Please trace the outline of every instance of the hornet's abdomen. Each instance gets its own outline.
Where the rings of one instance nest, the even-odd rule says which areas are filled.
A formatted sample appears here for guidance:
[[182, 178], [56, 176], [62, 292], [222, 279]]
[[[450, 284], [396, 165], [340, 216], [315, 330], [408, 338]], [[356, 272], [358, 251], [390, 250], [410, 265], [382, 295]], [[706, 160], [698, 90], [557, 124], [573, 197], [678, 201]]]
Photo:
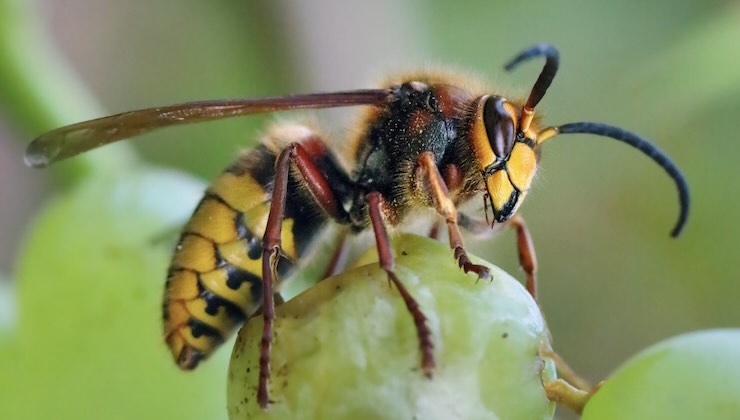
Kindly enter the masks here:
[[[242, 323], [259, 309], [262, 303], [262, 241], [269, 212], [274, 173], [275, 155], [263, 145], [244, 154], [211, 184], [182, 233], [169, 269], [163, 305], [164, 331], [165, 339], [178, 365], [184, 369], [191, 369], [210, 354]], [[306, 220], [290, 210], [296, 206], [287, 202], [282, 231], [282, 247], [284, 254], [277, 268], [284, 280], [304, 249], [304, 244], [323, 221], [318, 219]], [[294, 227], [297, 221], [301, 223], [300, 236], [296, 241]]]

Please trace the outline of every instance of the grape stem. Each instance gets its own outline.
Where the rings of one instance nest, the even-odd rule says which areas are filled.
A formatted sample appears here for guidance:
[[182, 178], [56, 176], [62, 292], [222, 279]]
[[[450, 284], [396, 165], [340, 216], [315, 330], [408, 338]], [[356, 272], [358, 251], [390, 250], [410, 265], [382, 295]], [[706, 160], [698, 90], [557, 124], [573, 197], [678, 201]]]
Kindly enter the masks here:
[[575, 412], [580, 415], [583, 410], [585, 405], [594, 393], [592, 392], [579, 389], [562, 379], [558, 379], [543, 385], [546, 395], [549, 400], [566, 406]]
[[580, 415], [586, 403], [601, 384], [599, 384], [595, 387], [576, 373], [563, 358], [550, 347], [549, 343], [543, 342], [540, 346], [540, 356], [549, 358], [554, 362], [559, 374], [562, 378], [544, 384], [545, 391], [548, 399], [559, 404], [563, 404]]

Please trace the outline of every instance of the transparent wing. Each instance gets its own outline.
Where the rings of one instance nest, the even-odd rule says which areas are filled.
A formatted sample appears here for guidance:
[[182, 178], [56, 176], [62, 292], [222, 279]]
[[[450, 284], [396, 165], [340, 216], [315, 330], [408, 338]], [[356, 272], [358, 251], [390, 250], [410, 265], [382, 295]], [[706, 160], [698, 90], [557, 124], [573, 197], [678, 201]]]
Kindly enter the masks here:
[[43, 167], [52, 163], [116, 141], [137, 136], [161, 128], [183, 124], [215, 120], [245, 115], [296, 109], [325, 108], [359, 105], [381, 105], [389, 99], [390, 91], [385, 89], [370, 89], [327, 93], [319, 93], [255, 99], [200, 101], [126, 112], [62, 127], [48, 132], [35, 139], [26, 149], [25, 160], [26, 164], [33, 167]]

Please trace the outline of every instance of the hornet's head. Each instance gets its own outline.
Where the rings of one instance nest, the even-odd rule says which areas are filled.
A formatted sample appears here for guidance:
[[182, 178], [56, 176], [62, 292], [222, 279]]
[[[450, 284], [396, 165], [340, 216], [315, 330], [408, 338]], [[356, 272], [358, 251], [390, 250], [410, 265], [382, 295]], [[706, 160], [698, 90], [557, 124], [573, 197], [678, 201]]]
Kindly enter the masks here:
[[486, 210], [490, 204], [493, 214], [493, 222], [504, 222], [514, 215], [526, 196], [536, 172], [538, 162], [537, 143], [518, 129], [518, 119], [516, 107], [501, 97], [488, 95], [479, 98], [471, 127], [470, 138], [474, 155], [486, 188], [484, 202]]
[[470, 125], [469, 140], [478, 169], [482, 175], [486, 190], [484, 201], [487, 218], [489, 204], [493, 212], [493, 222], [504, 222], [514, 215], [527, 193], [537, 169], [539, 152], [542, 143], [560, 134], [592, 134], [609, 138], [628, 144], [645, 154], [666, 171], [675, 182], [679, 195], [680, 209], [679, 218], [670, 235], [675, 237], [680, 233], [687, 220], [689, 207], [689, 195], [688, 186], [682, 173], [666, 155], [644, 138], [620, 128], [600, 123], [578, 122], [538, 130], [533, 121], [535, 108], [547, 91], [559, 67], [559, 52], [549, 44], [537, 44], [523, 51], [506, 64], [505, 68], [509, 71], [522, 62], [534, 57], [545, 56], [546, 62], [526, 101], [517, 114], [517, 107], [498, 96], [486, 95], [477, 99], [475, 112]]

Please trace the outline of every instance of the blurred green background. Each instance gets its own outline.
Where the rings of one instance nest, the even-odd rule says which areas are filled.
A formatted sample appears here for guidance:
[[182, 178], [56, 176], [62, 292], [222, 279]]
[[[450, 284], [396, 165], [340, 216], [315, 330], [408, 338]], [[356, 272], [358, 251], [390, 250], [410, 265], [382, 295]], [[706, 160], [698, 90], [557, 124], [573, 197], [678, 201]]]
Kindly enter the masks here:
[[[0, 329], [0, 418], [36, 418], [51, 409], [60, 417], [130, 417], [134, 414], [225, 417], [223, 393], [226, 350], [194, 376], [178, 373], [159, 341], [159, 300], [171, 243], [152, 239], [176, 229], [191, 210], [202, 184], [181, 174], [157, 172], [127, 159], [132, 146], [146, 161], [208, 180], [218, 174], [241, 148], [252, 146], [261, 127], [275, 117], [258, 117], [165, 130], [76, 159], [43, 172], [22, 167], [22, 149], [29, 140], [47, 129], [114, 112], [197, 99], [247, 97], [366, 87], [399, 70], [442, 65], [475, 72], [507, 92], [527, 94], [542, 64], [527, 64], [508, 76], [500, 66], [523, 47], [545, 40], [561, 51], [561, 70], [539, 109], [548, 124], [595, 120], [621, 126], [650, 138], [682, 168], [691, 186], [693, 204], [687, 228], [677, 241], [667, 235], [678, 213], [676, 193], [670, 179], [646, 157], [623, 145], [588, 136], [559, 137], [546, 146], [536, 186], [521, 210], [534, 237], [539, 262], [541, 302], [559, 352], [583, 375], [595, 382], [607, 376], [619, 363], [650, 343], [689, 330], [740, 325], [738, 252], [740, 191], [737, 174], [740, 97], [740, 2], [732, 1], [578, 2], [313, 1], [132, 2], [69, 0], [1, 0], [0, 7]], [[473, 251], [515, 274], [519, 273], [513, 233], [507, 232], [492, 241], [469, 242]], [[347, 134], [345, 112], [319, 113], [338, 143]], [[114, 300], [91, 303], [86, 294], [116, 281]], [[159, 352], [157, 362], [118, 357], [148, 346]], [[110, 257], [117, 262], [108, 276], [96, 271], [96, 261]], [[90, 382], [101, 392], [81, 402]], [[162, 365], [138, 373], [137, 363]], [[96, 336], [97, 331], [105, 331], [110, 342]], [[83, 240], [89, 249], [70, 245]]]

